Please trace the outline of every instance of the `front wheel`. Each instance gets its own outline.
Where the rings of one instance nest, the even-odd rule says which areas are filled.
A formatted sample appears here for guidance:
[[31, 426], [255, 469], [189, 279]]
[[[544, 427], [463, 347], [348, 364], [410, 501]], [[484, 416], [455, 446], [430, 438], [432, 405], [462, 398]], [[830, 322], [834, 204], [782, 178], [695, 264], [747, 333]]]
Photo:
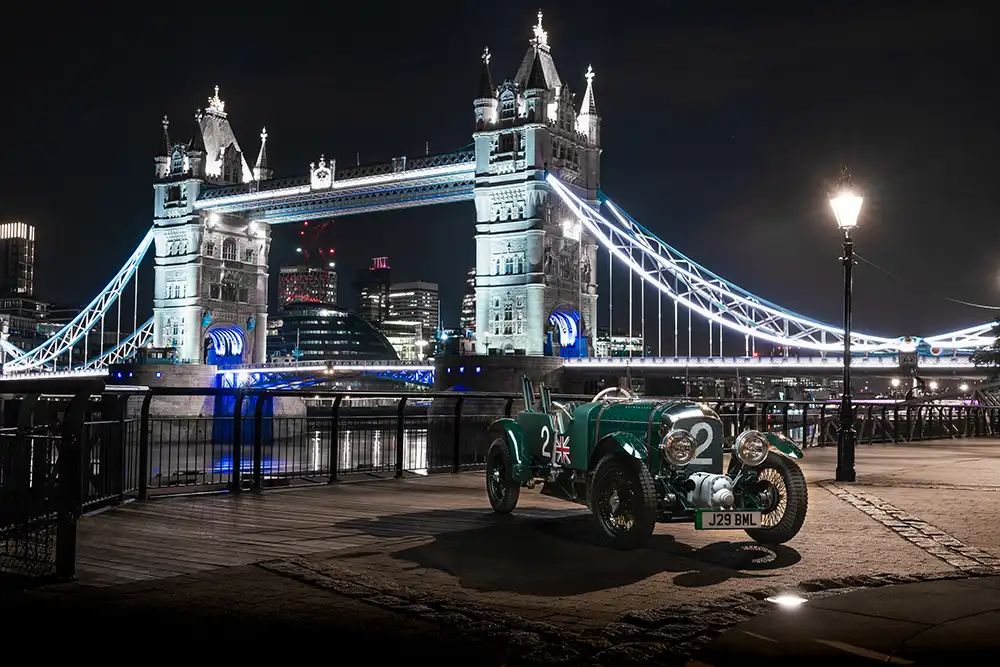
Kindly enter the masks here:
[[653, 480], [647, 468], [640, 460], [620, 454], [607, 454], [597, 464], [593, 476], [588, 505], [597, 518], [600, 526], [611, 547], [626, 550], [636, 549], [646, 543], [655, 528], [657, 502]]
[[762, 490], [757, 494], [762, 506], [762, 528], [747, 529], [746, 533], [755, 541], [763, 544], [772, 545], [782, 544], [794, 538], [800, 530], [806, 517], [808, 502], [806, 482], [800, 468], [795, 462], [772, 451], [768, 455], [763, 464], [757, 468], [757, 481]]
[[500, 513], [510, 513], [516, 506], [519, 498], [520, 486], [513, 478], [513, 471], [510, 452], [504, 439], [498, 437], [491, 445], [488, 451], [486, 462], [486, 478], [487, 494], [491, 505], [494, 511]]

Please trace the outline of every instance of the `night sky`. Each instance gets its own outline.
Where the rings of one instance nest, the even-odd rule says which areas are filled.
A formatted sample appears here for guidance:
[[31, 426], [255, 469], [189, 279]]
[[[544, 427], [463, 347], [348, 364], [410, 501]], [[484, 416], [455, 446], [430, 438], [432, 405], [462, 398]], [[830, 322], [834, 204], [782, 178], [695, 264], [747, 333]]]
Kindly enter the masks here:
[[[840, 241], [826, 197], [843, 162], [867, 195], [856, 243], [859, 254], [899, 277], [895, 279], [863, 263], [856, 270], [855, 329], [890, 335], [929, 335], [994, 318], [997, 312], [958, 305], [947, 298], [1000, 305], [998, 157], [1000, 150], [997, 59], [987, 10], [932, 7], [889, 9], [874, 3], [670, 2], [666, 3], [544, 3], [544, 21], [560, 76], [582, 97], [586, 65], [593, 64], [604, 146], [601, 188], [635, 218], [697, 261], [765, 298], [826, 321], [839, 322], [841, 305]], [[36, 2], [5, 16], [0, 31], [4, 59], [3, 156], [0, 160], [0, 219], [20, 219], [38, 226], [37, 293], [42, 298], [84, 305], [113, 274], [151, 225], [153, 160], [167, 113], [174, 139], [189, 139], [194, 115], [217, 85], [248, 161], [255, 160], [261, 127], [267, 125], [270, 163], [276, 176], [301, 174], [322, 153], [348, 163], [388, 160], [394, 156], [450, 151], [470, 144], [482, 46], [490, 45], [494, 82], [513, 77], [528, 45], [538, 3], [498, 3], [303, 3], [239, 3], [68, 5]], [[457, 323], [464, 274], [473, 263], [474, 209], [467, 203], [337, 219], [320, 242], [337, 248], [344, 305], [354, 307], [353, 276], [374, 255], [388, 255], [395, 279], [440, 282], [445, 323]], [[275, 229], [271, 269], [293, 257], [299, 226]]]

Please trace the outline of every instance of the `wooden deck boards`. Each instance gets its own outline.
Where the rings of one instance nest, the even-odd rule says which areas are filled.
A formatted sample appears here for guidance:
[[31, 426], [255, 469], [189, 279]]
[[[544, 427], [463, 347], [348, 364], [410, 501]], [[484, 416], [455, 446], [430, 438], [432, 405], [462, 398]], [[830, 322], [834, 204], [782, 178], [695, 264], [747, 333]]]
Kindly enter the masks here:
[[[482, 474], [468, 473], [421, 478], [355, 483], [268, 491], [258, 494], [187, 496], [132, 503], [84, 518], [79, 522], [77, 574], [82, 583], [100, 586], [193, 573], [219, 567], [243, 565], [264, 560], [360, 547], [387, 540], [436, 535], [486, 526], [492, 514], [485, 494]], [[567, 516], [582, 511], [576, 506], [532, 493], [525, 493], [519, 505], [518, 515], [541, 517]]]

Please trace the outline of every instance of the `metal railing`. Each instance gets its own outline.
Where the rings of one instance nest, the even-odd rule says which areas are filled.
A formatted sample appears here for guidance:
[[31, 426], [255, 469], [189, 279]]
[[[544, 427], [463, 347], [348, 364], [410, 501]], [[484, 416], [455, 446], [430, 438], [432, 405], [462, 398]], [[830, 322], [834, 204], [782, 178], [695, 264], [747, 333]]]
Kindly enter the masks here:
[[[39, 393], [21, 395], [16, 426], [0, 429], [0, 571], [30, 577], [73, 576], [76, 518], [86, 511], [132, 499], [191, 492], [223, 491], [240, 493], [278, 486], [332, 483], [353, 478], [426, 475], [482, 468], [490, 442], [486, 430], [492, 421], [520, 410], [520, 394], [492, 393], [308, 392], [311, 407], [290, 392], [238, 389], [106, 388], [97, 380], [58, 403], [61, 407], [47, 416], [39, 410]], [[966, 404], [860, 402], [855, 404], [859, 444], [912, 442], [920, 440], [998, 435], [999, 406]], [[839, 426], [838, 403], [806, 401], [707, 400], [722, 420], [728, 444], [746, 427], [782, 432], [804, 447], [835, 445]], [[164, 416], [178, 400], [192, 400], [204, 417]], [[559, 401], [591, 399], [579, 396], [554, 396]]]

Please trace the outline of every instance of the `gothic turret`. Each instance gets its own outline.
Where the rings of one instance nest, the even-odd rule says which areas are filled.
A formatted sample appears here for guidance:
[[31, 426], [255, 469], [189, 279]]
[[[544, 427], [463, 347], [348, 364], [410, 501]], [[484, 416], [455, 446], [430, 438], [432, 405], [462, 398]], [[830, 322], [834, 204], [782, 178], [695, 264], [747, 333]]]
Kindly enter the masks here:
[[577, 131], [586, 136], [589, 144], [595, 146], [600, 146], [600, 117], [597, 110], [593, 88], [593, 82], [594, 74], [592, 66], [588, 66], [586, 74], [587, 85], [576, 124]]
[[269, 180], [272, 175], [272, 170], [267, 167], [267, 155], [266, 148], [267, 132], [265, 126], [261, 133], [261, 144], [254, 170], [254, 181]]
[[491, 55], [487, 46], [482, 55], [483, 67], [477, 97], [474, 102], [476, 118], [476, 129], [481, 130], [489, 126], [495, 125], [497, 120], [497, 110], [498, 102], [489, 67]]
[[173, 147], [170, 140], [168, 131], [169, 121], [165, 114], [162, 121], [163, 135], [158, 153], [155, 157], [155, 175], [157, 179], [164, 179], [170, 174], [170, 162]]

